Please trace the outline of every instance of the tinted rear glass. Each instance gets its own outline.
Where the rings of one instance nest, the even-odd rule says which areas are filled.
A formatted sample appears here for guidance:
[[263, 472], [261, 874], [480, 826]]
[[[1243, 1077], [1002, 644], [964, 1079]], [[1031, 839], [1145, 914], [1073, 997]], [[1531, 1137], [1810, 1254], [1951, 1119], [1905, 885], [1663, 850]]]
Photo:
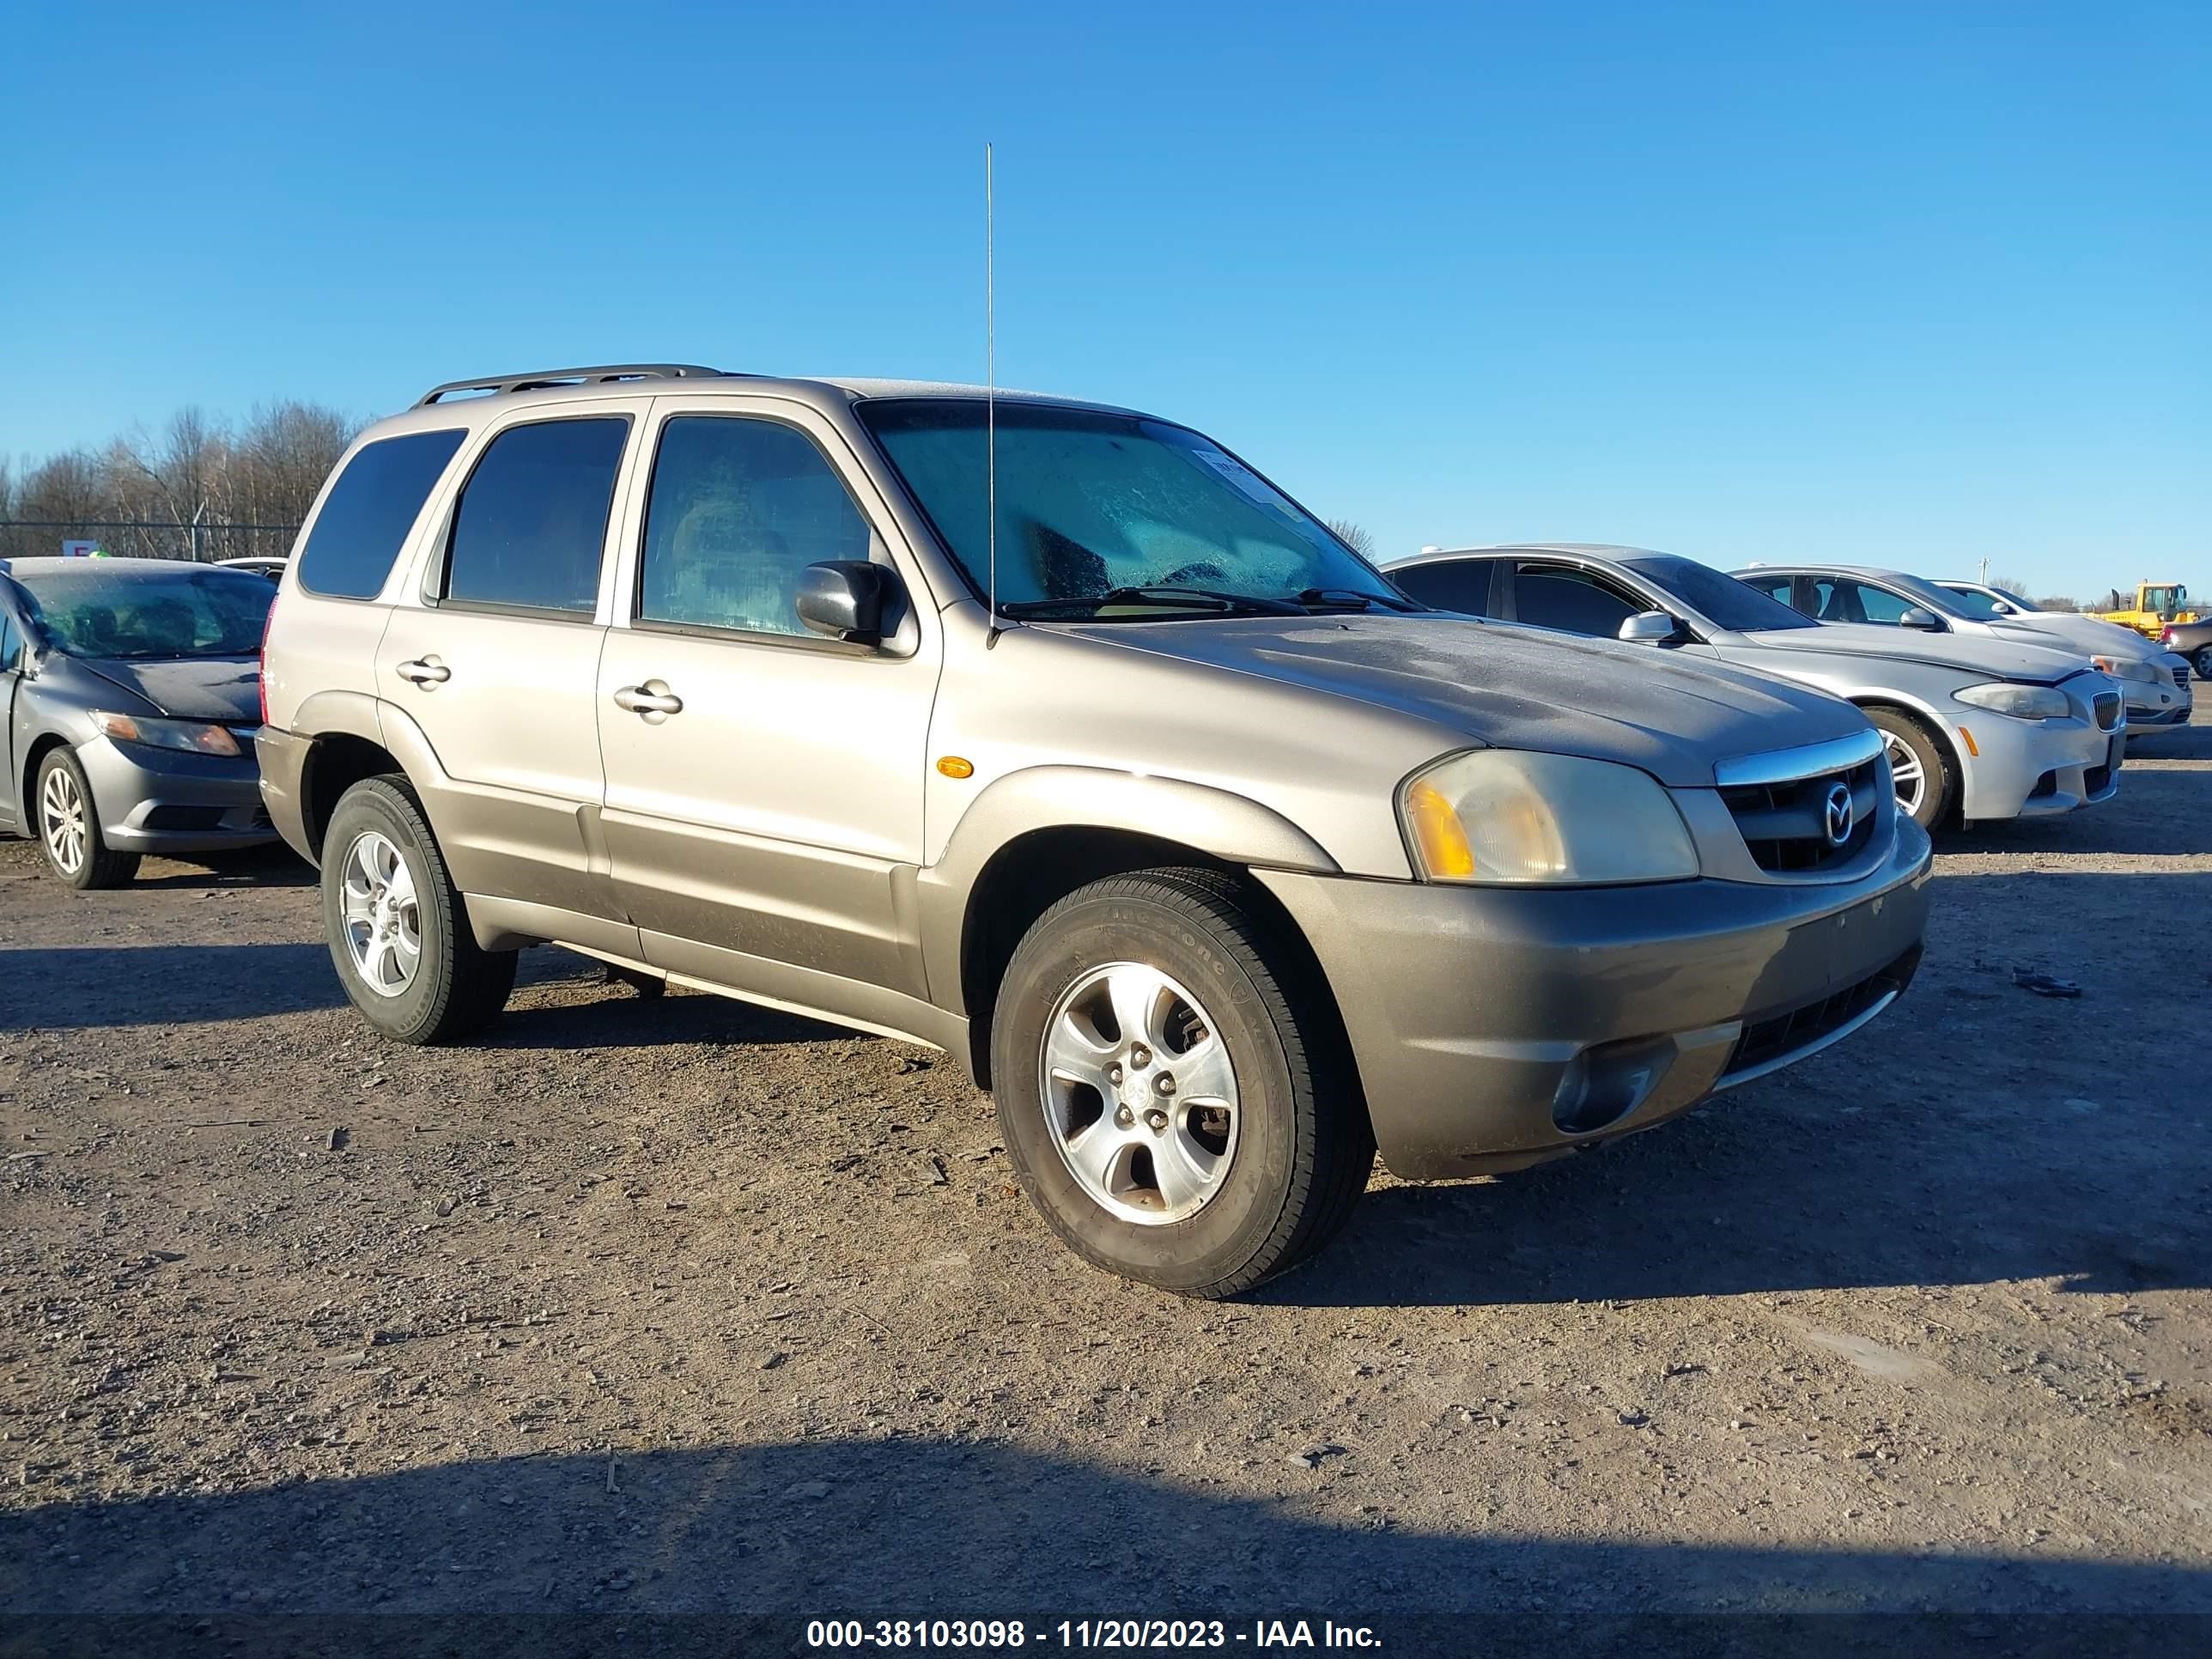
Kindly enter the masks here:
[[380, 591], [427, 495], [459, 447], [464, 434], [459, 429], [414, 433], [368, 444], [355, 454], [331, 489], [300, 556], [300, 582], [305, 590], [325, 596], [368, 599]]
[[624, 418], [584, 418], [544, 422], [508, 428], [488, 446], [461, 493], [451, 537], [445, 595], [453, 600], [589, 615], [596, 607], [601, 559], [613, 488], [629, 427]]
[[1395, 568], [1387, 573], [1398, 587], [1423, 604], [1442, 610], [1481, 617], [1492, 617], [1495, 613], [1490, 602], [1493, 561], [1487, 560], [1439, 561]]

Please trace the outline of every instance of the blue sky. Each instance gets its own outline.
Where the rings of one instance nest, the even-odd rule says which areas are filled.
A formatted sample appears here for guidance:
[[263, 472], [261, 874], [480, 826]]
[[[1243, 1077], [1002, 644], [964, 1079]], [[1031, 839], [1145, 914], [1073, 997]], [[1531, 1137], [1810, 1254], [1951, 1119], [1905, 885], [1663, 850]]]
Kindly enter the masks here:
[[2183, 3], [1656, 6], [1653, 5], [629, 6], [35, 7], [9, 23], [10, 95], [0, 106], [0, 454], [66, 448], [192, 403], [229, 413], [282, 396], [380, 414], [450, 376], [585, 361], [673, 358], [735, 368], [978, 379], [982, 367], [981, 145], [998, 145], [1000, 380], [1149, 407], [1212, 431], [1322, 512], [1360, 520], [1390, 556], [1433, 542], [1535, 538], [1640, 541], [1723, 563], [1761, 556], [1843, 556], [1964, 573], [1983, 557], [2046, 590], [2078, 592], [2163, 574], [2212, 580], [2212, 7]]

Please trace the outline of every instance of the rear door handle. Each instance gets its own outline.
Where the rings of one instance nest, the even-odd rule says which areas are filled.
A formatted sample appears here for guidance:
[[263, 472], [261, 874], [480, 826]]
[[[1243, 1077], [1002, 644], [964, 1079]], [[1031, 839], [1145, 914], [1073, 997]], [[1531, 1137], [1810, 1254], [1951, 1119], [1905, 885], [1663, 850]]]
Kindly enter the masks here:
[[394, 672], [400, 677], [422, 688], [445, 683], [451, 678], [451, 670], [434, 655], [397, 664]]
[[[645, 685], [622, 687], [611, 695], [616, 704], [625, 710], [644, 715], [670, 715], [681, 712], [684, 707], [681, 698], [666, 690], [661, 682], [653, 681]], [[661, 686], [659, 690], [652, 690], [655, 686]]]

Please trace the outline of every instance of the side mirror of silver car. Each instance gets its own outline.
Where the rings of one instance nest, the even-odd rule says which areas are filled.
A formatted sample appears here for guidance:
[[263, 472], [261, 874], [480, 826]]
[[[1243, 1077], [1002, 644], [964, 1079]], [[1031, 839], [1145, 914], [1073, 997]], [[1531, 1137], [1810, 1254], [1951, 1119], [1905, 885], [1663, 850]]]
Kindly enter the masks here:
[[1634, 614], [1626, 618], [1619, 627], [1617, 637], [1626, 642], [1657, 645], [1673, 642], [1682, 636], [1683, 628], [1680, 621], [1665, 611], [1655, 610]]
[[866, 561], [831, 561], [809, 564], [800, 572], [794, 605], [799, 617], [811, 631], [840, 641], [873, 647], [882, 644], [885, 609], [896, 592], [896, 577], [887, 567]]
[[1943, 624], [1935, 613], [1920, 606], [1910, 606], [1904, 611], [1899, 620], [1900, 626], [1908, 629], [1933, 632], [1943, 631]]

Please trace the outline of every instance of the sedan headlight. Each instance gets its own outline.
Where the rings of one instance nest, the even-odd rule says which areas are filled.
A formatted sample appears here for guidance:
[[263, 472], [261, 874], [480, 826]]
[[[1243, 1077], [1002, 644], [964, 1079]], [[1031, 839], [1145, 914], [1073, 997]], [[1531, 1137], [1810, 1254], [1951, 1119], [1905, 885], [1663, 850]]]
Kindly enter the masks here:
[[2156, 684], [2160, 678], [2154, 664], [2143, 659], [2122, 659], [2100, 654], [2090, 658], [2091, 666], [2114, 678]]
[[1431, 881], [1480, 884], [1613, 884], [1668, 881], [1695, 877], [1700, 867], [1689, 832], [1668, 793], [1649, 775], [1629, 766], [1577, 757], [1516, 750], [1486, 750], [1453, 755], [1414, 775], [1401, 788], [1400, 811], [1419, 874]]
[[221, 725], [153, 718], [95, 710], [89, 714], [92, 723], [105, 735], [113, 739], [181, 751], [235, 757], [242, 753], [234, 735]]
[[2063, 718], [2074, 712], [2067, 695], [2057, 688], [1995, 682], [1966, 687], [1952, 694], [1958, 702], [2025, 720]]

